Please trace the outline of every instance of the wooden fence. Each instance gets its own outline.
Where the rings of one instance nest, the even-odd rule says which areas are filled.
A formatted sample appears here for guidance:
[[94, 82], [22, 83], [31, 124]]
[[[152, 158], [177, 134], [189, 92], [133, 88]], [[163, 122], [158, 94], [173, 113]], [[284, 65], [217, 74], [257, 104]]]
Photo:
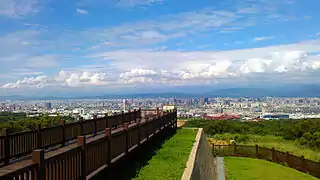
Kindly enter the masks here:
[[110, 169], [113, 163], [129, 154], [141, 144], [147, 142], [152, 137], [160, 133], [167, 135], [170, 131], [175, 131], [177, 127], [177, 111], [173, 110], [152, 116], [142, 120], [138, 119], [135, 123], [124, 122], [122, 127], [113, 130], [109, 127], [105, 129], [105, 135], [95, 140], [87, 141], [85, 136], [77, 136], [77, 146], [59, 153], [53, 156], [46, 157], [43, 149], [32, 150], [32, 163], [28, 164], [23, 167], [15, 169], [0, 175], [0, 179], [11, 180], [22, 180], [26, 179], [39, 180], [52, 180], [57, 179], [61, 180], [86, 179], [92, 179], [101, 172]]
[[295, 169], [302, 172], [307, 173], [318, 178], [320, 178], [320, 162], [315, 162], [304, 158], [304, 156], [299, 157], [291, 154], [288, 153], [290, 152], [282, 152], [274, 149], [273, 147], [272, 149], [256, 146], [239, 145], [233, 144], [235, 145], [214, 145], [213, 143], [212, 147], [214, 156], [233, 156], [248, 157], [262, 159], [287, 166]]
[[44, 128], [38, 125], [36, 130], [27, 131], [9, 134], [7, 129], [3, 129], [2, 134], [0, 137], [0, 164], [8, 165], [11, 160], [23, 157], [31, 154], [33, 150], [38, 149], [48, 149], [52, 147], [61, 146], [65, 146], [69, 142], [76, 139], [78, 136], [85, 135], [97, 135], [98, 132], [102, 131], [106, 128], [112, 128], [110, 129], [119, 128], [124, 122], [133, 123], [137, 120], [135, 119], [141, 118], [141, 109], [137, 110], [131, 111], [124, 113], [116, 113], [112, 116], [108, 116], [101, 118], [94, 117], [93, 119], [84, 121], [81, 118], [80, 121], [66, 124], [62, 119], [60, 125]]

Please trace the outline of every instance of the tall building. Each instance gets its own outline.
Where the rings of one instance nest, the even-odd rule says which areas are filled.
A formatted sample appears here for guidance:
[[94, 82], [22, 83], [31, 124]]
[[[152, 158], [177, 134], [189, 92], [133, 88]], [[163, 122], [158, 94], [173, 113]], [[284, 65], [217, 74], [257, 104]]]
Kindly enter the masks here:
[[200, 102], [199, 100], [200, 105], [203, 105], [205, 101], [204, 102], [204, 98], [200, 98]]
[[45, 107], [48, 111], [49, 110], [53, 107], [52, 106], [51, 102], [47, 102], [46, 104], [45, 102]]
[[204, 97], [204, 102], [205, 104], [209, 104], [209, 98], [207, 96], [205, 99]]
[[123, 102], [123, 110], [125, 113], [126, 109], [127, 111], [128, 101], [124, 99]]

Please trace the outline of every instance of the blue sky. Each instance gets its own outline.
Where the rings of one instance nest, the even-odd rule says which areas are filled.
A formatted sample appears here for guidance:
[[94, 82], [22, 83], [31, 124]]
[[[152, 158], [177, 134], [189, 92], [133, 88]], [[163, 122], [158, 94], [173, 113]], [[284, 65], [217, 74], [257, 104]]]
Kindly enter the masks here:
[[57, 95], [65, 93], [100, 93], [150, 91], [164, 91], [170, 89], [208, 85], [213, 88], [220, 85], [258, 84], [273, 83], [271, 84], [298, 83], [319, 84], [320, 60], [320, 11], [316, 8], [320, 6], [320, 1], [312, 0], [226, 0], [222, 1], [202, 0], [196, 1], [168, 0], [82, 0], [78, 1], [44, 0], [0, 0], [0, 95], [24, 94], [45, 95]]

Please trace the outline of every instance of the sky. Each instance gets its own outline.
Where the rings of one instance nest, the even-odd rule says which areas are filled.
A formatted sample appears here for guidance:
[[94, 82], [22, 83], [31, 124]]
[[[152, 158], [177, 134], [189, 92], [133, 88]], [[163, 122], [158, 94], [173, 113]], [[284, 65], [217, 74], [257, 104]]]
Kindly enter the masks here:
[[205, 85], [209, 87], [234, 86], [244, 84], [248, 86], [254, 85], [297, 83], [320, 84], [320, 39], [320, 1], [314, 0], [226, 0], [222, 1], [206, 0], [190, 1], [178, 0], [25, 0], [0, 0], [0, 96], [15, 95], [47, 95], [146, 92], [157, 92]]

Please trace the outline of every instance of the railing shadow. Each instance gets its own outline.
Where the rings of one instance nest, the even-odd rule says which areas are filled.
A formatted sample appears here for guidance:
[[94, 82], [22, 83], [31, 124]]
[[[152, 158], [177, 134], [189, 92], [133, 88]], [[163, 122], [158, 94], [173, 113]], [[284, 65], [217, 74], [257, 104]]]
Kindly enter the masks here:
[[162, 148], [162, 147], [166, 140], [170, 139], [170, 138], [177, 132], [169, 128], [169, 135], [164, 132], [160, 133], [147, 143], [142, 145], [129, 155], [129, 156], [113, 166], [112, 171], [113, 172], [107, 175], [108, 179], [119, 180], [130, 180], [138, 175], [139, 171], [145, 166], [148, 165], [149, 160], [151, 160], [154, 155], [156, 155], [157, 151]]

